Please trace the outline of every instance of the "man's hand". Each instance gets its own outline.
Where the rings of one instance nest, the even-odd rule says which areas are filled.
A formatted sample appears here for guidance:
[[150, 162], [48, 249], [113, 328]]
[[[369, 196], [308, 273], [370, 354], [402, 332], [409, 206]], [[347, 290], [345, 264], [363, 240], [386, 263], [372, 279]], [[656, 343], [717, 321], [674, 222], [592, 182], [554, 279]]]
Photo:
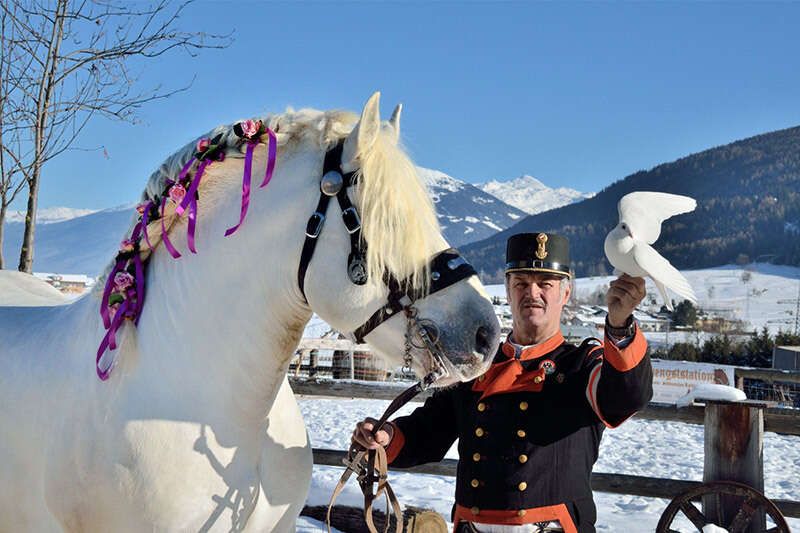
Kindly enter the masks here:
[[387, 446], [391, 441], [393, 434], [392, 427], [388, 422], [379, 430], [373, 438], [372, 431], [379, 420], [367, 417], [364, 421], [358, 423], [352, 435], [351, 440], [355, 443], [366, 449], [376, 449], [382, 446]]
[[640, 277], [632, 277], [626, 274], [622, 274], [619, 278], [611, 282], [606, 296], [606, 300], [608, 308], [608, 322], [613, 327], [624, 327], [627, 319], [641, 302], [646, 295], [645, 286], [645, 280]]

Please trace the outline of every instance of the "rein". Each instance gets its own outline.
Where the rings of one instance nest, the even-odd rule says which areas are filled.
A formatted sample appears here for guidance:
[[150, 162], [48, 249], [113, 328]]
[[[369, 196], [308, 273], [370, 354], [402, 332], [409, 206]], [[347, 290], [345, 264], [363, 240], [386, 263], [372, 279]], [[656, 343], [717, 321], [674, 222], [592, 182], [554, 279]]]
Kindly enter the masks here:
[[[331, 532], [331, 515], [335, 502], [351, 475], [355, 473], [364, 498], [364, 513], [366, 525], [371, 533], [377, 533], [372, 513], [373, 503], [381, 495], [385, 495], [387, 508], [384, 533], [388, 533], [390, 523], [389, 506], [395, 515], [395, 533], [403, 533], [403, 517], [400, 503], [388, 482], [388, 459], [384, 447], [373, 450], [364, 450], [354, 443], [349, 448], [347, 456], [343, 461], [345, 470], [333, 491], [326, 514], [326, 523], [329, 533]], [[441, 358], [444, 354], [439, 345], [428, 333], [428, 326], [416, 317], [416, 309], [411, 304], [404, 309], [407, 319], [405, 365], [411, 367], [410, 347], [415, 344], [413, 340], [414, 333], [421, 339], [424, 346], [432, 356], [435, 368], [421, 380], [398, 395], [385, 410], [373, 429], [373, 437], [384, 426], [390, 417], [419, 393], [429, 388], [434, 382], [448, 373]]]

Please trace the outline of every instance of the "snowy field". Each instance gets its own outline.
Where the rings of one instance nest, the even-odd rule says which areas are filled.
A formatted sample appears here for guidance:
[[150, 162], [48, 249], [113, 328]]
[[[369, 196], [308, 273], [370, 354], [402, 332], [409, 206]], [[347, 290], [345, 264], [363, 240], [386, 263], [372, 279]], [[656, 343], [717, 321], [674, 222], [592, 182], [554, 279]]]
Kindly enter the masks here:
[[[617, 429], [605, 431], [595, 471], [686, 480], [702, 481], [703, 457], [703, 427], [699, 425], [645, 420], [633, 418]], [[329, 399], [314, 397], [301, 397], [300, 404], [313, 447], [345, 450], [349, 444], [349, 436], [356, 422], [367, 416], [378, 417], [388, 405], [389, 401], [360, 399]], [[667, 500], [595, 492], [594, 496], [598, 510], [597, 530], [601, 532], [653, 532]], [[764, 443], [765, 491], [769, 498], [800, 500], [800, 438], [766, 433]], [[391, 472], [390, 482], [402, 504], [435, 509], [448, 520], [455, 490], [454, 478], [449, 477]], [[335, 467], [315, 466], [307, 505], [326, 505], [343, 469]], [[336, 503], [360, 507], [364, 500], [355, 481], [351, 479]], [[323, 524], [303, 517], [298, 524], [298, 532], [324, 531]], [[800, 531], [800, 519], [788, 519], [792, 530]], [[419, 404], [409, 404], [398, 414], [406, 414]], [[680, 526], [682, 531], [696, 531], [687, 523]], [[448, 454], [448, 458], [457, 458], [455, 445]]]
[[[742, 266], [725, 266], [706, 269], [681, 271], [693, 288], [698, 300], [698, 307], [709, 313], [742, 321], [752, 330], [759, 330], [765, 326], [774, 333], [780, 330], [793, 330], [797, 299], [800, 295], [800, 268], [759, 263]], [[615, 277], [576, 278], [576, 292], [578, 297], [589, 295], [598, 287], [606, 286]], [[656, 312], [664, 302], [652, 281], [648, 278], [645, 305]], [[693, 333], [690, 341], [695, 342]]]

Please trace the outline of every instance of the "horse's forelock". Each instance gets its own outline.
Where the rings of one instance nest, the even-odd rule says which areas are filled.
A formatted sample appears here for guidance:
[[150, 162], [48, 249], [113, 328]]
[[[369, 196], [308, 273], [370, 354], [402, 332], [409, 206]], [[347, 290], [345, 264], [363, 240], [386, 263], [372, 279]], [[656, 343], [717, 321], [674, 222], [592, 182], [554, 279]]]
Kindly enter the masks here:
[[398, 146], [392, 133], [382, 130], [371, 150], [361, 156], [361, 163], [358, 194], [362, 220], [362, 236], [367, 243], [367, 262], [370, 280], [383, 280], [384, 272], [390, 272], [399, 279], [408, 281], [413, 289], [427, 291], [429, 283], [428, 267], [430, 258], [439, 243], [440, 230], [432, 201], [417, 173], [416, 167], [402, 148]]

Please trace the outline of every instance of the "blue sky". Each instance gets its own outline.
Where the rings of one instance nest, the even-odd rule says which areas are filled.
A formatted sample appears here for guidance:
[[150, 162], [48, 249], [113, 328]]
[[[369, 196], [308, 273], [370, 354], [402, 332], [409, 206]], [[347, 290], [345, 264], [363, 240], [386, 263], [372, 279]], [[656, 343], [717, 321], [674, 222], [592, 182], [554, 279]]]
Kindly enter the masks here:
[[197, 59], [179, 53], [142, 64], [140, 84], [178, 87], [197, 76], [190, 90], [145, 107], [136, 126], [99, 119], [78, 141], [82, 148], [105, 146], [108, 158], [99, 150], [70, 152], [46, 165], [39, 207], [60, 206], [102, 208], [135, 201], [149, 175], [165, 157], [185, 143], [215, 125], [292, 106], [359, 110], [373, 90], [382, 90], [382, 109], [385, 119], [396, 102], [404, 102], [403, 139], [416, 163], [473, 183], [532, 174], [548, 185], [595, 191], [638, 170], [748, 136], [800, 124], [800, 4], [730, 3], [314, 3], [199, 2], [180, 20], [182, 29], [235, 34], [235, 42], [226, 50], [204, 50]]

